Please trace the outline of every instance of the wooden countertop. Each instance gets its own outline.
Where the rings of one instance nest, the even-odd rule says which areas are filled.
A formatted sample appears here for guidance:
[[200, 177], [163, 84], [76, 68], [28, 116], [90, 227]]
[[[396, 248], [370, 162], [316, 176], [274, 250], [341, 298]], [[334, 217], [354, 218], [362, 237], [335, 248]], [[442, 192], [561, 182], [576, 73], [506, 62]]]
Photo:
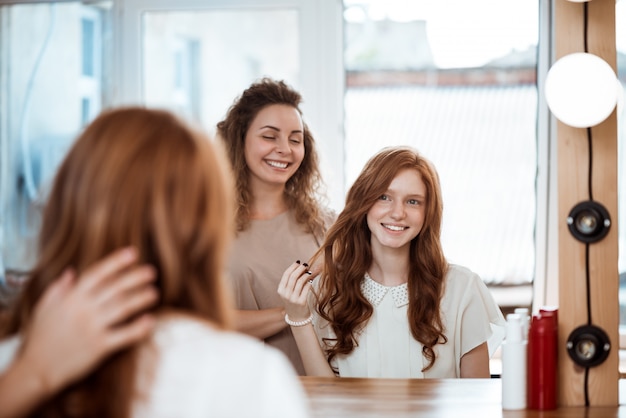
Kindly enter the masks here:
[[326, 418], [370, 418], [421, 417], [446, 418], [473, 417], [534, 418], [574, 418], [578, 417], [597, 418], [626, 417], [626, 405], [611, 407], [564, 407], [550, 411], [521, 410], [517, 411], [503, 411], [501, 405], [501, 379], [387, 379], [351, 378], [300, 377], [301, 381], [309, 397], [313, 417]]

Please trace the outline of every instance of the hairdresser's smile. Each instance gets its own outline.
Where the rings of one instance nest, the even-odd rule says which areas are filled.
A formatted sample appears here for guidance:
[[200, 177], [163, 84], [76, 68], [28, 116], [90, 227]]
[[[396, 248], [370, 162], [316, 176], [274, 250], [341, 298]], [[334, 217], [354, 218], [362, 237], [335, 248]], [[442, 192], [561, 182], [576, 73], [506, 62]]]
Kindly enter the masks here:
[[287, 162], [283, 162], [272, 160], [266, 160], [266, 163], [270, 166], [274, 168], [281, 169], [285, 169], [288, 167], [289, 163]]
[[394, 178], [385, 192], [378, 199], [367, 213], [367, 221], [371, 234], [372, 247], [374, 250], [383, 248], [392, 249], [408, 248], [410, 241], [418, 235], [423, 226], [425, 214], [426, 188], [418, 172], [412, 169], [406, 169], [399, 172]]
[[274, 104], [261, 109], [251, 123], [245, 136], [245, 158], [250, 174], [251, 188], [268, 186], [275, 187], [283, 187], [299, 168], [305, 156], [303, 123], [299, 112], [291, 106], [280, 104]]

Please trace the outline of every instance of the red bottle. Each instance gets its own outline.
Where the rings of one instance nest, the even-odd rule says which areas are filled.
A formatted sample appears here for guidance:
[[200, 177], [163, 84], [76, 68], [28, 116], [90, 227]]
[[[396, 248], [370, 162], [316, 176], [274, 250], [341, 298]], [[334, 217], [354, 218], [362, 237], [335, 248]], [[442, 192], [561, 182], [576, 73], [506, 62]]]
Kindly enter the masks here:
[[539, 313], [533, 316], [529, 330], [527, 368], [527, 394], [528, 398], [527, 405], [528, 409], [543, 410], [556, 409], [558, 396], [557, 392], [558, 326], [557, 308], [541, 308]]

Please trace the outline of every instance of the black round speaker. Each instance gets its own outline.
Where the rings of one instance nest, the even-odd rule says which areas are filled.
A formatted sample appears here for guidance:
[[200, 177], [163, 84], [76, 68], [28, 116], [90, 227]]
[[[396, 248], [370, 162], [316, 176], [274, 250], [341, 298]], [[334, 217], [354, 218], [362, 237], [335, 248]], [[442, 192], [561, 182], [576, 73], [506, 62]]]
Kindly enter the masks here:
[[567, 342], [567, 350], [570, 357], [575, 363], [585, 368], [597, 366], [606, 360], [609, 354], [611, 347], [609, 337], [601, 328], [591, 325], [577, 327], [570, 335]]
[[567, 219], [569, 230], [576, 239], [583, 242], [590, 243], [598, 241], [605, 237], [609, 230], [611, 223], [609, 214], [605, 207], [599, 203], [594, 201], [585, 201], [579, 203], [571, 210]]

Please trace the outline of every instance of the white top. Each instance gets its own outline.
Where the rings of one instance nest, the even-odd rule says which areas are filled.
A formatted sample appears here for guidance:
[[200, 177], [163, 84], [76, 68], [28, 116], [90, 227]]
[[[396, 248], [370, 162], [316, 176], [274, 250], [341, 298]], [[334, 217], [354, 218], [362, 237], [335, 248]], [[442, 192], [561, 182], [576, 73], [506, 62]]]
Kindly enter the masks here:
[[[342, 377], [426, 378], [460, 378], [460, 360], [462, 356], [484, 342], [488, 341], [490, 357], [504, 338], [505, 320], [487, 287], [478, 275], [461, 266], [451, 265], [445, 280], [444, 294], [441, 303], [442, 321], [448, 342], [434, 347], [436, 358], [435, 365], [424, 374], [421, 370], [429, 363], [422, 355], [422, 344], [412, 337], [407, 316], [408, 302], [407, 284], [391, 287], [379, 284], [366, 275], [362, 282], [361, 289], [365, 298], [374, 306], [374, 311], [365, 328], [358, 338], [358, 346], [347, 356], [336, 356], [332, 364]], [[333, 338], [334, 334], [328, 325], [316, 317], [315, 326], [321, 343], [322, 338]]]
[[[220, 331], [201, 321], [182, 316], [177, 316], [159, 320], [151, 343], [141, 347], [137, 388], [147, 397], [144, 402], [136, 400], [132, 417], [166, 418], [221, 417], [281, 417], [290, 418], [310, 416], [305, 393], [293, 368], [281, 352], [251, 338], [237, 333]], [[0, 373], [4, 370], [17, 352], [18, 346], [13, 339], [0, 342]], [[152, 361], [156, 359], [156, 370]]]

